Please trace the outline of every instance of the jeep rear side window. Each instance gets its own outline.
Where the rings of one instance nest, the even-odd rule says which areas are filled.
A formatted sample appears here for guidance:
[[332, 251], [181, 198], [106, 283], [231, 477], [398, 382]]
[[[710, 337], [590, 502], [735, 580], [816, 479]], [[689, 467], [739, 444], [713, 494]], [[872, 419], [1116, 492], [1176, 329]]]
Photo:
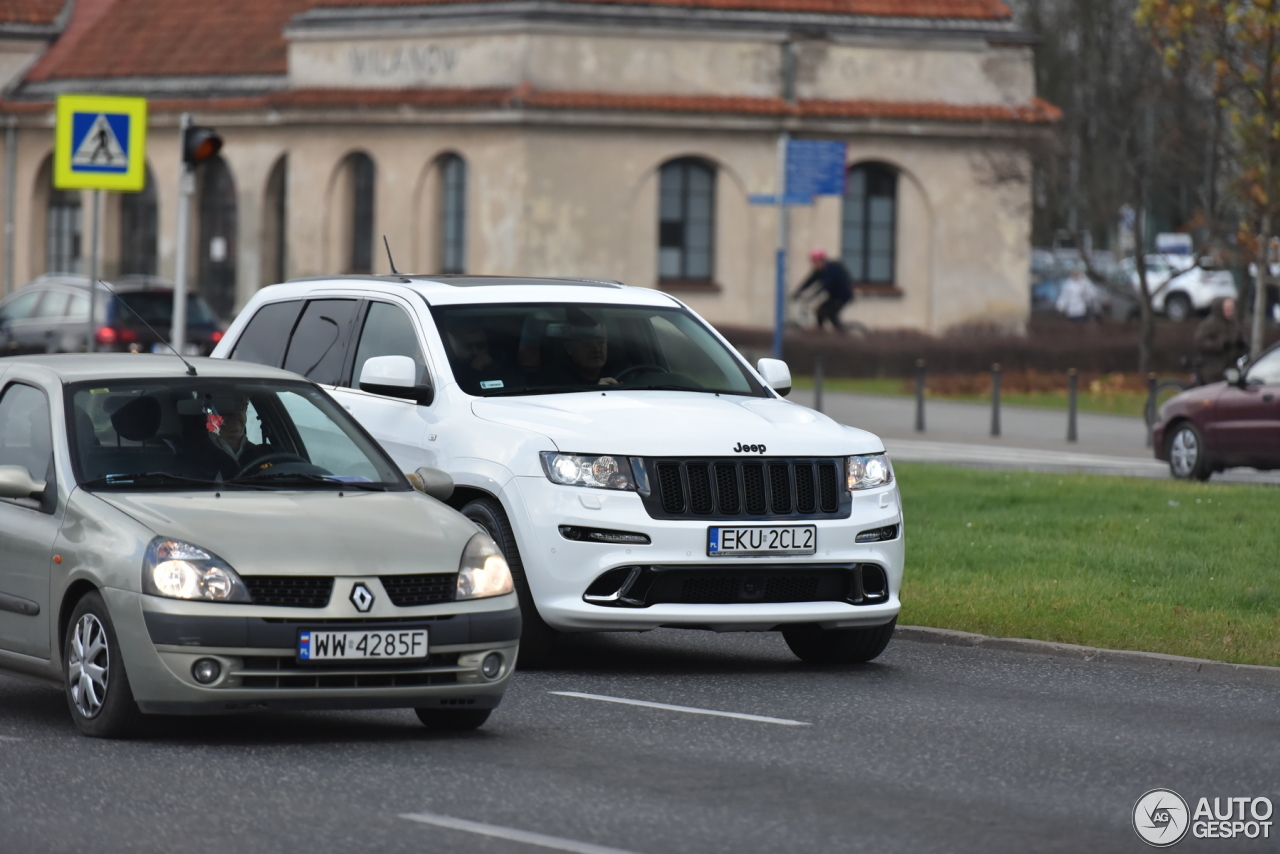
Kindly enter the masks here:
[[339, 379], [357, 303], [356, 299], [326, 299], [308, 301], [290, 341], [282, 368], [303, 375], [314, 382], [324, 385], [338, 385]]
[[279, 368], [283, 358], [286, 343], [302, 305], [301, 299], [267, 304], [261, 307], [246, 326], [231, 354], [230, 358]]

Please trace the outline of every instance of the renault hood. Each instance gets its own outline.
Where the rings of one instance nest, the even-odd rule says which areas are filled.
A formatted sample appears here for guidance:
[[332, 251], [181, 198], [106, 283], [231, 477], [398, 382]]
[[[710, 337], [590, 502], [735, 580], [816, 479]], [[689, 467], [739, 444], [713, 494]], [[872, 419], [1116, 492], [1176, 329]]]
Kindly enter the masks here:
[[216, 497], [214, 492], [181, 492], [118, 493], [99, 491], [94, 495], [150, 528], [158, 535], [184, 540], [217, 554], [243, 575], [336, 575], [358, 576], [456, 571], [466, 542], [478, 532], [475, 525], [452, 509], [417, 492], [378, 492], [294, 491], [227, 490]]
[[473, 413], [482, 419], [539, 433], [553, 440], [558, 451], [645, 456], [735, 456], [740, 454], [778, 456], [835, 456], [881, 452], [885, 448], [880, 439], [871, 433], [841, 425], [820, 413], [779, 399], [671, 391], [607, 391], [474, 400]]

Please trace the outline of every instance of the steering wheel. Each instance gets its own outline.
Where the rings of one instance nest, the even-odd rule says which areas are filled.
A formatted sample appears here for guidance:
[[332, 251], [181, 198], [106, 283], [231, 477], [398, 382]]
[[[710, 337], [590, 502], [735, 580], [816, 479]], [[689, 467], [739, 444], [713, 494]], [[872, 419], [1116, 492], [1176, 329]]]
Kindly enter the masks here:
[[273, 452], [257, 458], [244, 465], [235, 476], [235, 480], [245, 477], [253, 470], [259, 468], [266, 463], [273, 464], [287, 462], [296, 462], [307, 463], [311, 462], [300, 455], [288, 452]]
[[645, 363], [647, 364], [639, 364], [630, 366], [617, 373], [614, 378], [620, 383], [623, 382], [624, 378], [631, 374], [643, 371], [647, 371], [655, 373], [668, 373], [667, 369], [661, 367], [654, 364]]

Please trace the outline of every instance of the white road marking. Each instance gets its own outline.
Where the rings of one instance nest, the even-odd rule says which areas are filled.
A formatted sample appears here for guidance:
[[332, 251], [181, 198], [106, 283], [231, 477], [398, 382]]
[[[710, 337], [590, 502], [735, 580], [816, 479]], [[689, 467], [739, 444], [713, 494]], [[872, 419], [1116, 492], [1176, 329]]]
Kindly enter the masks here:
[[0, 735], [0, 741], [14, 741], [14, 742], [23, 740], [21, 737], [5, 736]]
[[425, 824], [487, 836], [577, 854], [635, 854], [630, 851], [537, 833], [429, 813], [400, 814], [401, 818]]
[[686, 713], [724, 717], [789, 726], [807, 726], [812, 725], [807, 722], [741, 713], [712, 710], [676, 705], [590, 694], [586, 693], [563, 691], [552, 691], [551, 694], [659, 709]]

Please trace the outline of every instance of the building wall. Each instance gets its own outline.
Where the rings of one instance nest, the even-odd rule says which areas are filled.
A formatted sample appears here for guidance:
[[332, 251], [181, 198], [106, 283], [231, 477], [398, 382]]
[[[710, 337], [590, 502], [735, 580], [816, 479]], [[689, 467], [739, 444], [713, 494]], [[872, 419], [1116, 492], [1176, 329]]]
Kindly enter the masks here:
[[[656, 276], [658, 168], [669, 159], [695, 155], [717, 165], [714, 290], [679, 290], [674, 293], [716, 323], [757, 326], [772, 325], [777, 208], [748, 204], [748, 195], [774, 190], [777, 142], [772, 134], [698, 130], [403, 124], [370, 129], [353, 125], [256, 125], [224, 127], [224, 156], [234, 177], [238, 202], [237, 306], [264, 284], [262, 243], [268, 178], [279, 157], [288, 154], [286, 271], [291, 277], [343, 272], [339, 222], [350, 218], [349, 190], [339, 190], [341, 165], [348, 154], [363, 150], [376, 163], [374, 271], [390, 272], [380, 238], [386, 234], [400, 270], [427, 273], [439, 270], [439, 157], [452, 151], [467, 162], [467, 271], [480, 274], [566, 275], [610, 278], [645, 287], [661, 286]], [[847, 136], [849, 165], [878, 160], [899, 169], [896, 254], [897, 295], [864, 297], [845, 315], [874, 328], [911, 328], [939, 332], [957, 324], [978, 322], [1017, 326], [1025, 320], [1030, 201], [1028, 184], [992, 178], [990, 142]], [[43, 272], [44, 195], [37, 179], [52, 144], [50, 129], [22, 130], [17, 165], [15, 268], [19, 284]], [[176, 262], [177, 132], [170, 125], [150, 131], [149, 162], [159, 191], [159, 273], [173, 277]], [[807, 274], [809, 248], [840, 254], [841, 199], [820, 198], [814, 205], [791, 208], [788, 290]], [[118, 201], [105, 206], [103, 271], [110, 276], [118, 259]], [[193, 200], [190, 282], [195, 283], [199, 232]], [[92, 194], [85, 192], [83, 229], [87, 259]], [[1004, 156], [1025, 164], [1025, 156], [1011, 148]]]

